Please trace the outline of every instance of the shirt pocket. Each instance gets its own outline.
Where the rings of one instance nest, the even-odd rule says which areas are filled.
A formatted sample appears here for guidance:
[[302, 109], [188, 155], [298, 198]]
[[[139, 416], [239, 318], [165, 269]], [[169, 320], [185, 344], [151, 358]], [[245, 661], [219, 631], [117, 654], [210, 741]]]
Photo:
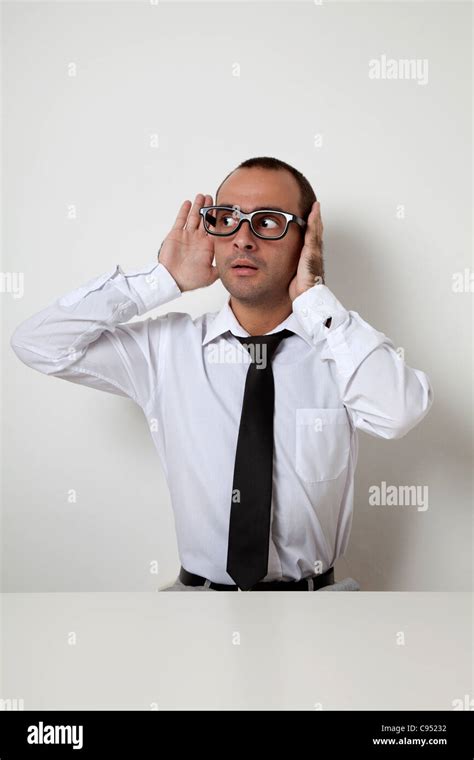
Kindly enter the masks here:
[[348, 465], [350, 450], [350, 425], [345, 408], [296, 408], [296, 437], [295, 468], [299, 477], [306, 482], [313, 483], [332, 480], [338, 477]]

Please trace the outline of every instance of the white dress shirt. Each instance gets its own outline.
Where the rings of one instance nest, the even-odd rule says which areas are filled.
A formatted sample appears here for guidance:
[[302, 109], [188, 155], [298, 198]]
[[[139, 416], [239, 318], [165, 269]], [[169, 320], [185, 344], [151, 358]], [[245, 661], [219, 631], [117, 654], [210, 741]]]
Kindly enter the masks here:
[[[174, 312], [126, 324], [129, 320], [181, 296], [180, 288], [165, 266], [155, 260], [145, 267], [124, 273], [120, 265], [67, 294], [20, 324], [12, 335], [11, 346], [22, 362], [43, 373], [133, 399], [143, 410], [167, 480], [173, 507], [180, 560], [185, 569], [219, 583], [234, 583], [226, 568], [234, 464], [246, 376], [251, 359], [248, 350], [232, 335], [249, 336], [234, 316], [228, 298], [220, 311], [193, 318], [186, 313]], [[272, 361], [275, 387], [273, 490], [268, 574], [262, 580], [296, 580], [329, 569], [347, 548], [352, 522], [354, 476], [358, 451], [358, 430], [383, 439], [401, 438], [427, 414], [434, 397], [427, 374], [407, 366], [397, 353], [391, 340], [364, 321], [356, 311], [347, 311], [327, 286], [319, 283], [294, 299], [292, 313], [271, 332], [287, 328], [295, 333], [281, 342]]]

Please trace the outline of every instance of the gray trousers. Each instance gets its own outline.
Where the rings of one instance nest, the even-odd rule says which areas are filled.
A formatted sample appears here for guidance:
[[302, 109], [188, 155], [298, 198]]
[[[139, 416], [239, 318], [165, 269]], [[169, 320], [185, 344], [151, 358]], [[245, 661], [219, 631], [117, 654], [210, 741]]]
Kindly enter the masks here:
[[[360, 591], [360, 584], [355, 580], [349, 577], [335, 583], [318, 589], [318, 591]], [[158, 590], [161, 591], [216, 591], [215, 589], [209, 588], [205, 585], [201, 586], [189, 586], [184, 584], [177, 578], [175, 582], [169, 586]]]

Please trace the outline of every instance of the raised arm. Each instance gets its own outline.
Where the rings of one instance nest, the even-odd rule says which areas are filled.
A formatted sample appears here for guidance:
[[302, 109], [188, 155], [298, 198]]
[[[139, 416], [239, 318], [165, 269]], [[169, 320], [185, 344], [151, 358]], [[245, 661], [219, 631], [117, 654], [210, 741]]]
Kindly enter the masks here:
[[30, 367], [45, 374], [131, 398], [141, 406], [146, 405], [150, 394], [152, 366], [158, 361], [160, 342], [160, 321], [149, 319], [127, 325], [123, 323], [181, 295], [181, 291], [172, 277], [163, 265], [155, 261], [139, 270], [124, 273], [119, 266], [67, 294], [21, 323], [11, 336], [11, 346], [20, 360]]
[[50, 305], [22, 322], [10, 337], [12, 349], [23, 363], [45, 374], [131, 398], [142, 407], [146, 407], [156, 384], [160, 361], [160, 339], [166, 316], [124, 324], [134, 317], [139, 316], [180, 296], [182, 292], [211, 284], [218, 278], [212, 265], [213, 255], [212, 241], [199, 226], [199, 208], [206, 196], [198, 195], [193, 206], [187, 200], [182, 204], [172, 229], [162, 244], [160, 258], [139, 269], [125, 272], [118, 266], [59, 298]]
[[[323, 361], [334, 361], [336, 370], [335, 375], [343, 402], [356, 427], [374, 436], [388, 439], [401, 438], [427, 414], [433, 402], [433, 391], [428, 377], [423, 371], [409, 367], [396, 351], [392, 341], [361, 318], [357, 312], [346, 310], [328, 287], [322, 284], [317, 284], [299, 296], [293, 303], [293, 310], [302, 324], [315, 341], [326, 339], [321, 356]], [[324, 324], [330, 316], [330, 328]]]
[[289, 286], [295, 315], [314, 341], [326, 341], [321, 355], [322, 360], [334, 362], [336, 371], [335, 375], [343, 402], [355, 426], [374, 436], [388, 439], [401, 437], [422, 420], [429, 410], [434, 400], [433, 390], [428, 377], [423, 371], [409, 367], [396, 351], [392, 341], [365, 321], [357, 312], [346, 310], [329, 288], [325, 285], [322, 258], [322, 225], [319, 202], [315, 202], [308, 220], [308, 225], [296, 275]]

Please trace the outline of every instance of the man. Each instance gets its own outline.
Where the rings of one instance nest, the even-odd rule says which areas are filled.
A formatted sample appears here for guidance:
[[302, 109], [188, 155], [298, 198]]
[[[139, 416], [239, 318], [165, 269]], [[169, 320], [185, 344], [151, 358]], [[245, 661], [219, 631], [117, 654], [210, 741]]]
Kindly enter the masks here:
[[[170, 590], [336, 590], [333, 565], [347, 547], [351, 528], [354, 479], [358, 448], [358, 429], [384, 439], [401, 438], [426, 415], [434, 399], [428, 376], [407, 366], [395, 351], [393, 343], [353, 311], [347, 311], [324, 282], [322, 226], [319, 202], [304, 175], [284, 162], [267, 157], [245, 160], [220, 183], [214, 204], [211, 196], [200, 194], [182, 204], [173, 227], [161, 245], [158, 262], [124, 274], [119, 266], [69, 293], [21, 324], [12, 336], [11, 345], [22, 362], [46, 374], [132, 398], [144, 411], [168, 481], [175, 518], [181, 570]], [[187, 314], [174, 312], [128, 324], [129, 320], [178, 297], [182, 292], [212, 285], [219, 277], [230, 295], [220, 311], [193, 319]]]

